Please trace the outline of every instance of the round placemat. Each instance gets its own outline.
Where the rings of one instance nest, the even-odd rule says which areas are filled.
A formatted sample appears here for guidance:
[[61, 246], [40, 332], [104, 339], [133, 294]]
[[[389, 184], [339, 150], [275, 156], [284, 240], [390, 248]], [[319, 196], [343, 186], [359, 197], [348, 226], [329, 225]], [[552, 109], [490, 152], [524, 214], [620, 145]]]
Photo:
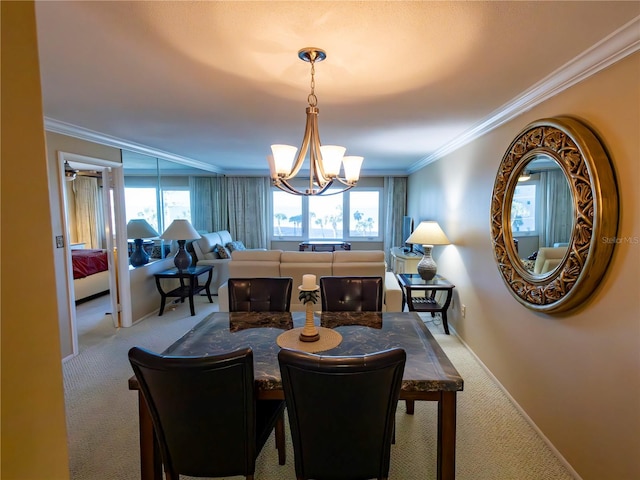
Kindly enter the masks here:
[[317, 327], [320, 338], [314, 342], [306, 342], [299, 339], [300, 334], [304, 328], [300, 327], [289, 330], [281, 334], [277, 338], [277, 344], [282, 348], [294, 349], [310, 353], [314, 353], [328, 350], [335, 347], [341, 343], [342, 339], [342, 335], [338, 332], [332, 329], [321, 327]]

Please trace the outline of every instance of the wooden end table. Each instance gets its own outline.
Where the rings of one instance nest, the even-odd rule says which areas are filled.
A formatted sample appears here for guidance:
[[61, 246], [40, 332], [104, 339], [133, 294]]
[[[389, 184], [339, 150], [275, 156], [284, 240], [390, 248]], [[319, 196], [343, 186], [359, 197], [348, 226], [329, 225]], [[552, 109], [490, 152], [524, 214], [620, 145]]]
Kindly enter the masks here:
[[[451, 302], [453, 290], [456, 287], [443, 277], [437, 275], [431, 280], [426, 281], [421, 278], [419, 274], [403, 274], [396, 274], [400, 285], [403, 289], [403, 310], [406, 301], [409, 311], [424, 312], [430, 312], [433, 317], [437, 313], [441, 313], [443, 321], [443, 325], [446, 335], [450, 334], [448, 325], [447, 314], [447, 310]], [[437, 291], [442, 291], [446, 292], [446, 299], [442, 304], [438, 303], [435, 297]], [[413, 291], [425, 292], [425, 296], [413, 296]]]
[[[159, 316], [163, 315], [167, 297], [179, 297], [183, 303], [185, 298], [189, 299], [191, 316], [195, 316], [194, 299], [194, 295], [205, 290], [210, 303], [214, 303], [210, 291], [210, 285], [212, 278], [213, 265], [200, 266], [190, 267], [185, 270], [179, 270], [175, 268], [167, 270], [154, 274], [158, 291], [161, 296], [161, 304]], [[180, 283], [179, 286], [167, 292], [163, 291], [160, 279], [178, 279]], [[205, 285], [199, 285], [198, 276], [208, 272], [208, 277]]]

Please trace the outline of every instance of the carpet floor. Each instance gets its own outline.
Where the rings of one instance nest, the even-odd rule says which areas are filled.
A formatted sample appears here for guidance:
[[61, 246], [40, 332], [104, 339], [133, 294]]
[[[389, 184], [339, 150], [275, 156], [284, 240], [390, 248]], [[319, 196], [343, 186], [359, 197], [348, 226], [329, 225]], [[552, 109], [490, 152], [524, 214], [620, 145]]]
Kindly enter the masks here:
[[[160, 352], [209, 314], [218, 310], [217, 304], [209, 304], [206, 297], [196, 297], [196, 316], [190, 317], [188, 303], [169, 306], [162, 317], [153, 316], [129, 328], [114, 329], [109, 314], [83, 327], [79, 338], [80, 354], [64, 363], [63, 367], [71, 476], [71, 480], [132, 480], [140, 478], [138, 438], [137, 393], [128, 390], [127, 379], [133, 374], [126, 356], [129, 348], [138, 345]], [[439, 322], [427, 321], [427, 325], [464, 379], [465, 387], [458, 395], [456, 478], [462, 480], [567, 480], [575, 478], [572, 473], [552, 451], [455, 335], [445, 335]], [[402, 401], [396, 415], [396, 444], [392, 446], [390, 480], [436, 479], [436, 406], [435, 402], [416, 402], [414, 415], [407, 415]], [[287, 427], [287, 463], [283, 466], [278, 465], [273, 434], [257, 460], [256, 480], [295, 479], [292, 447]]]

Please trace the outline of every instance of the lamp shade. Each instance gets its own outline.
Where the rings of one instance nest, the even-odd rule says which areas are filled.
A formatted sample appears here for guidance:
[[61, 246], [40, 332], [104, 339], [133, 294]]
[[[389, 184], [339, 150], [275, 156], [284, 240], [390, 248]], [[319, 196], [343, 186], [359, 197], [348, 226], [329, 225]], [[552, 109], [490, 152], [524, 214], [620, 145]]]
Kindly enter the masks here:
[[444, 233], [439, 225], [436, 221], [422, 221], [412, 233], [406, 241], [406, 243], [426, 245], [447, 245], [451, 243]]
[[160, 234], [144, 219], [131, 219], [127, 224], [127, 238], [132, 239], [140, 239], [156, 237]]
[[188, 220], [184, 219], [175, 219], [163, 233], [159, 238], [166, 240], [193, 240], [201, 238], [200, 234], [195, 230]]

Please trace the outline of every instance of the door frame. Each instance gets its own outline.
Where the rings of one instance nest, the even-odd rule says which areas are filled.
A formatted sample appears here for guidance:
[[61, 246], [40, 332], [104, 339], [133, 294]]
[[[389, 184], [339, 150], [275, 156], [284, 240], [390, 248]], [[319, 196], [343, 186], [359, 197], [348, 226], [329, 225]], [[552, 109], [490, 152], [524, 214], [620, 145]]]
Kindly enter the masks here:
[[[73, 284], [73, 273], [70, 244], [70, 234], [68, 222], [65, 170], [65, 162], [80, 163], [102, 171], [103, 185], [108, 187], [103, 193], [103, 203], [105, 227], [105, 234], [107, 238], [107, 256], [109, 268], [109, 283], [114, 327], [128, 327], [132, 325], [131, 295], [130, 287], [128, 255], [117, 255], [116, 252], [127, 252], [126, 220], [124, 197], [124, 175], [122, 163], [66, 152], [58, 151], [59, 180], [65, 251], [64, 250], [67, 281], [67, 301], [70, 314], [70, 328], [72, 339], [72, 348], [74, 357], [79, 352], [78, 343], [75, 296]], [[115, 242], [113, 242], [112, 224], [115, 226]], [[111, 189], [113, 196], [108, 193]], [[113, 212], [113, 220], [110, 213]]]

